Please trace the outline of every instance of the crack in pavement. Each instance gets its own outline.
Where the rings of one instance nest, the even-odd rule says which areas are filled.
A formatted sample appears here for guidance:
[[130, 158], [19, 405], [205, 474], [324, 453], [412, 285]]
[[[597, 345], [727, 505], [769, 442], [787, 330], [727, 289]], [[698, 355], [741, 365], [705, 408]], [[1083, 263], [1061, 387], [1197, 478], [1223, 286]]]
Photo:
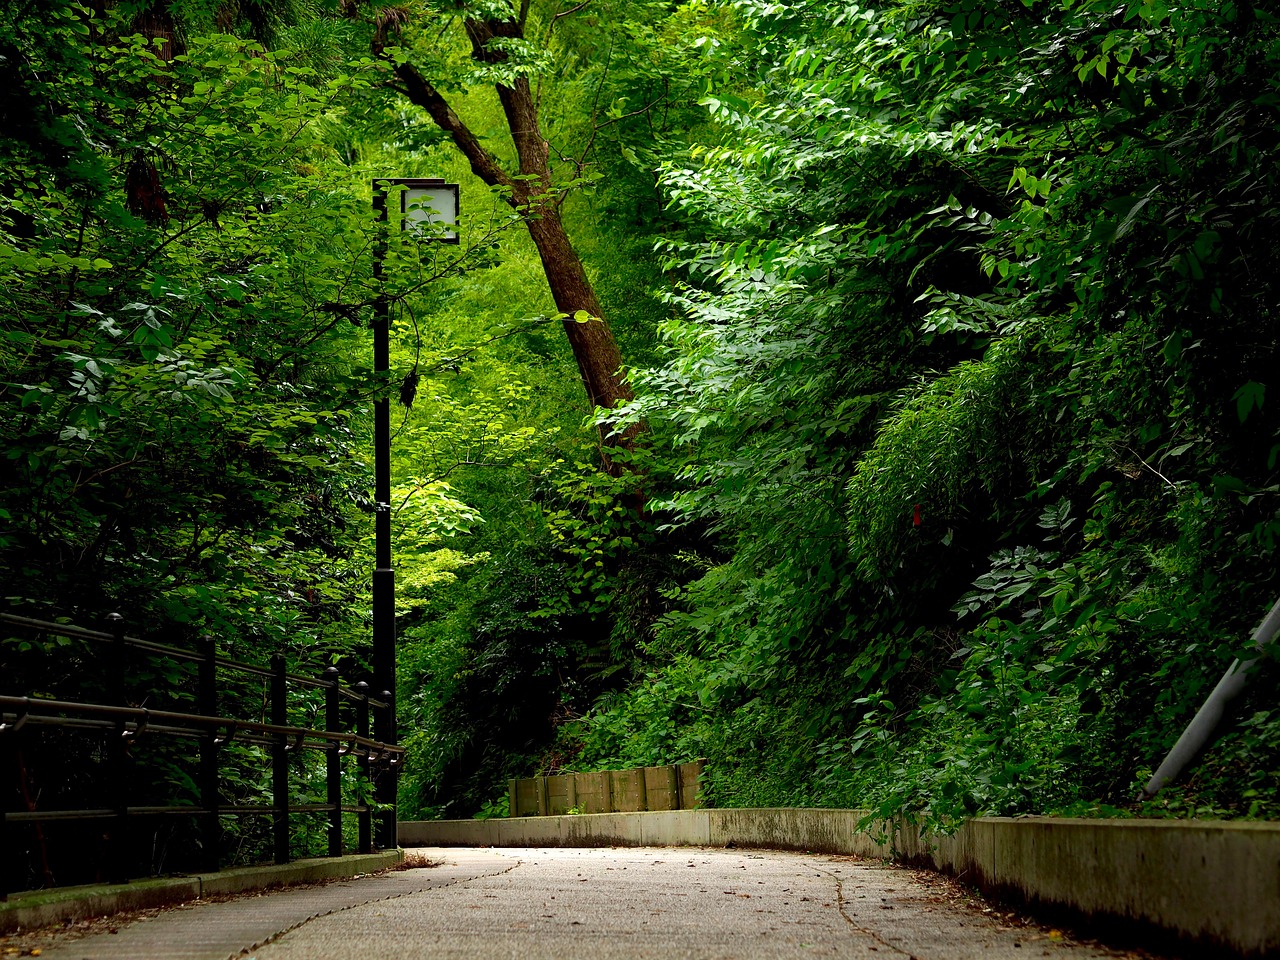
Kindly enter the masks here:
[[274, 933], [260, 941], [252, 944], [230, 955], [226, 960], [237, 960], [274, 942], [314, 920], [338, 914], [348, 910], [414, 895], [428, 889], [441, 889], [465, 884], [480, 879], [502, 876], [513, 871], [522, 864], [523, 860], [517, 860], [505, 869], [490, 873], [478, 873], [472, 876], [458, 877], [443, 883], [397, 892], [384, 896], [376, 896], [362, 901], [345, 903], [323, 912], [318, 912]]
[[194, 901], [122, 925], [109, 931], [59, 943], [42, 952], [43, 960], [237, 960], [315, 919], [383, 901], [395, 900], [431, 889], [465, 883], [510, 872], [519, 863], [489, 852], [451, 857], [445, 865], [390, 872], [383, 875], [334, 882], [317, 887], [285, 889], [213, 902]]
[[844, 880], [839, 874], [829, 870], [816, 863], [812, 866], [820, 872], [829, 876], [835, 881], [836, 887], [838, 910], [841, 916], [853, 929], [862, 934], [869, 937], [890, 950], [902, 955], [911, 960], [919, 960], [915, 955], [886, 940], [877, 932], [857, 923], [846, 909], [849, 902], [844, 895]]

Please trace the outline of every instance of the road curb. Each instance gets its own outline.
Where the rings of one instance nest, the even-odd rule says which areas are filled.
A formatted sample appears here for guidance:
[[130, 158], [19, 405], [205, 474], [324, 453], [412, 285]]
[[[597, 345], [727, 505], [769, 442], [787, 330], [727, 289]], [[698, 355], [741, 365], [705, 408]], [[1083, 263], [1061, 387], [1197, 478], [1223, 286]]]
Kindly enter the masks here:
[[119, 885], [92, 885], [11, 894], [8, 900], [0, 903], [0, 934], [117, 913], [171, 905], [210, 896], [240, 893], [280, 886], [373, 873], [400, 864], [404, 851], [397, 849], [377, 853], [297, 860], [288, 864], [230, 868], [218, 872], [195, 874], [179, 877], [145, 879]]
[[869, 833], [856, 830], [866, 811], [774, 808], [623, 813], [459, 821], [402, 822], [398, 829], [402, 846], [672, 846], [689, 845], [758, 847], [901, 859], [947, 872], [992, 894], [1099, 927], [1173, 940], [1221, 955], [1225, 950], [1242, 957], [1280, 956], [1280, 823], [1150, 820], [1105, 820], [1036, 817], [973, 819], [949, 836], [926, 835], [908, 822], [885, 824]]

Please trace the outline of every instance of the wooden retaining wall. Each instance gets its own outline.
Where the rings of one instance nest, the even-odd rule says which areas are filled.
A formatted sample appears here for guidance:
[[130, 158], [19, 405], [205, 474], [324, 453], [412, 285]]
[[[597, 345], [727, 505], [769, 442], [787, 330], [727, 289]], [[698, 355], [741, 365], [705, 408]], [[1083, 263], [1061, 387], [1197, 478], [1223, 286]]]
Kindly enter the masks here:
[[699, 779], [704, 765], [702, 760], [691, 763], [613, 771], [566, 774], [509, 781], [509, 817], [565, 815], [571, 812], [585, 814], [682, 810], [698, 809], [699, 803]]

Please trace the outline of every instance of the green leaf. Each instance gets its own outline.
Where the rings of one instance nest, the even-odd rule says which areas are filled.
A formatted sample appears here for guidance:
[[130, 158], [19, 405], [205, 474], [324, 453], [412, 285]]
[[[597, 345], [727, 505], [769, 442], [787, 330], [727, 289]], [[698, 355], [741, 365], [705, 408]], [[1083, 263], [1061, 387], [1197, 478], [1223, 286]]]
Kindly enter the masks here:
[[1232, 399], [1236, 400], [1236, 407], [1239, 421], [1243, 424], [1253, 410], [1262, 408], [1265, 400], [1266, 388], [1264, 384], [1252, 380], [1247, 382], [1237, 390]]

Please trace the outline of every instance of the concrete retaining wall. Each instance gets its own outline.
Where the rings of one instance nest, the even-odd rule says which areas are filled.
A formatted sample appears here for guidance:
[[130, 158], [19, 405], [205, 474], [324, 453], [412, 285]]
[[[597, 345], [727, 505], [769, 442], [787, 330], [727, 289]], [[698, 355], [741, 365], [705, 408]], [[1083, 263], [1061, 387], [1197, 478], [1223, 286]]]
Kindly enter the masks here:
[[481, 821], [401, 822], [399, 838], [403, 846], [529, 846], [688, 845], [757, 847], [909, 859], [948, 872], [988, 892], [1097, 922], [1118, 922], [1246, 956], [1280, 955], [1280, 824], [1201, 821], [981, 818], [970, 821], [950, 837], [924, 837], [918, 830], [898, 824], [891, 844], [854, 831], [863, 811], [811, 809], [728, 809], [496, 819]]

